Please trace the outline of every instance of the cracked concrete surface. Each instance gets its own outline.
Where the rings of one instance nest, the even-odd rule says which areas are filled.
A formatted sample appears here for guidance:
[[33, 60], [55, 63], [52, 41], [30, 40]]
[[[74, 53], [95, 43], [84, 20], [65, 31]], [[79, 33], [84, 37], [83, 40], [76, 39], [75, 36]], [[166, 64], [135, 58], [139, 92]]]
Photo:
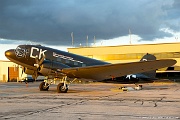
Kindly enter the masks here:
[[[13, 120], [31, 120], [35, 119], [42, 120], [60, 119], [67, 120], [104, 120], [117, 120], [121, 119], [128, 120], [136, 120], [157, 119], [161, 120], [166, 119], [175, 120], [180, 119], [180, 84], [176, 83], [159, 83], [143, 84], [143, 90], [137, 91], [122, 91], [117, 89], [122, 85], [120, 84], [97, 83], [89, 84], [72, 84], [69, 89], [68, 93], [57, 93], [55, 85], [50, 86], [49, 91], [39, 91], [38, 87], [40, 83], [29, 83], [27, 88], [25, 84], [17, 83], [0, 83], [0, 120], [4, 120], [8, 119]], [[123, 86], [134, 87], [134, 85], [125, 85]]]

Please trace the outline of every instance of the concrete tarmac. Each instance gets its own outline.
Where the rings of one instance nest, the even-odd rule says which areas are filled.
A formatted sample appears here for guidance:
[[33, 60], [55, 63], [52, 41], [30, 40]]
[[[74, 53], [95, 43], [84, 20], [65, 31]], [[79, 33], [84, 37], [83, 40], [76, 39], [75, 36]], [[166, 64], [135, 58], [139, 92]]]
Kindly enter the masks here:
[[143, 89], [138, 91], [137, 90], [127, 91], [123, 91], [118, 88], [122, 86], [132, 87], [136, 87], [132, 84], [124, 85], [120, 84], [104, 83], [78, 84], [71, 84], [68, 93], [57, 93], [55, 85], [50, 86], [49, 91], [39, 91], [38, 85], [39, 87], [40, 82], [33, 83], [28, 83], [27, 87], [25, 83], [0, 83], [0, 120], [51, 120], [102, 120], [147, 120], [151, 119], [156, 120], [175, 120], [180, 119], [180, 83], [155, 83], [143, 84]]

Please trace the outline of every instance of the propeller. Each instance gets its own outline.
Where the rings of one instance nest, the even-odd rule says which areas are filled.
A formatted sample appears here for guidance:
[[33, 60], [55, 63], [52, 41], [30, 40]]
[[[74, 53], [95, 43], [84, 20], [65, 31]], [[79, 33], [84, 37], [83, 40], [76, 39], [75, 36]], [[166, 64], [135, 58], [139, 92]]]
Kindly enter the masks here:
[[35, 60], [36, 64], [33, 65], [36, 66], [38, 69], [40, 67], [45, 59], [45, 55], [43, 55], [43, 57], [39, 60], [36, 56]]
[[43, 55], [43, 57], [39, 60], [36, 56], [35, 61], [36, 63], [33, 65], [38, 69], [36, 70], [34, 75], [31, 76], [36, 80], [38, 76], [38, 70], [40, 70], [40, 66], [41, 66], [45, 59], [45, 55]]

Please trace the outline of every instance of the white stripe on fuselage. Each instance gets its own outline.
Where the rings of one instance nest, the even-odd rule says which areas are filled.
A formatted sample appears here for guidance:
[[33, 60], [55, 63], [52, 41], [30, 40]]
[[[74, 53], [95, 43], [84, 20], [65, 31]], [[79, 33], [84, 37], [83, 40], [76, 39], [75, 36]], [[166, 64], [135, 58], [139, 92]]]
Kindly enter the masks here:
[[63, 56], [65, 55], [58, 54], [54, 52], [53, 51], [53, 56], [57, 58], [59, 58], [71, 61], [75, 62], [74, 61], [79, 63], [83, 63], [83, 62], [75, 60], [74, 59], [74, 58], [67, 56]]

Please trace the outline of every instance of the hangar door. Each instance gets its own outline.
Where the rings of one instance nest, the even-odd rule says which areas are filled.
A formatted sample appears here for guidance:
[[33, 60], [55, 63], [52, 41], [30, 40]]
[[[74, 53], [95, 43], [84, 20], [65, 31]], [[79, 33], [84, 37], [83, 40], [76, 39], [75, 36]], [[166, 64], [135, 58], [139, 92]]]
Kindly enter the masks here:
[[8, 82], [17, 82], [17, 80], [19, 77], [19, 68], [17, 67], [8, 67]]

